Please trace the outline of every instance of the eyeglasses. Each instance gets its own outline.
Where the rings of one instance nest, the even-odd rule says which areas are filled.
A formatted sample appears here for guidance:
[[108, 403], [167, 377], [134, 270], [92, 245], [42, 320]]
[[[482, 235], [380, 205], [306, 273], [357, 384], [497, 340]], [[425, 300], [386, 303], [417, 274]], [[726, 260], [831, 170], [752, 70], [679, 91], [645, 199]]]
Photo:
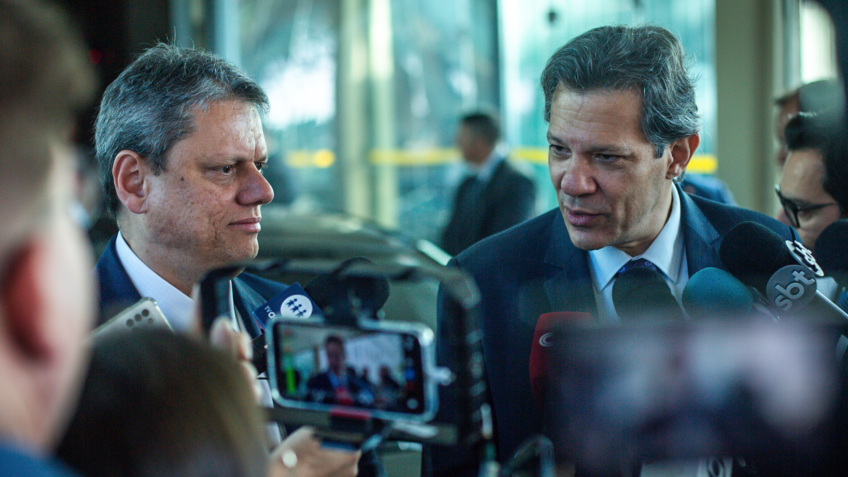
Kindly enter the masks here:
[[790, 223], [793, 227], [798, 228], [800, 223], [798, 216], [799, 212], [810, 212], [834, 205], [839, 205], [835, 202], [819, 204], [810, 204], [800, 205], [794, 200], [785, 198], [781, 193], [779, 183], [775, 187], [775, 191], [787, 217]]

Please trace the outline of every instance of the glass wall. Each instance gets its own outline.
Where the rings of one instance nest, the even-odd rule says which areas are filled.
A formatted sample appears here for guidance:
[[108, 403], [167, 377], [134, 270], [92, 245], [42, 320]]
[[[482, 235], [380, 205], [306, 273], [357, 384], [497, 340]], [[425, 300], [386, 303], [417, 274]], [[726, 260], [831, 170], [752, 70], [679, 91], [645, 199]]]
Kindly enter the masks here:
[[343, 210], [419, 238], [436, 239], [449, 211], [454, 189], [463, 172], [453, 141], [458, 116], [478, 108], [499, 111], [503, 120], [504, 140], [512, 149], [512, 159], [533, 170], [539, 187], [539, 212], [555, 206], [555, 197], [547, 175], [543, 101], [537, 80], [549, 55], [570, 38], [594, 26], [612, 23], [656, 23], [670, 28], [680, 36], [690, 56], [692, 71], [698, 78], [698, 100], [705, 123], [699, 158], [691, 167], [709, 173], [715, 169], [713, 132], [715, 128], [714, 0], [417, 0], [238, 0], [239, 55], [241, 66], [265, 88], [273, 103], [265, 126], [273, 161], [268, 176], [274, 183], [278, 201], [298, 209]]

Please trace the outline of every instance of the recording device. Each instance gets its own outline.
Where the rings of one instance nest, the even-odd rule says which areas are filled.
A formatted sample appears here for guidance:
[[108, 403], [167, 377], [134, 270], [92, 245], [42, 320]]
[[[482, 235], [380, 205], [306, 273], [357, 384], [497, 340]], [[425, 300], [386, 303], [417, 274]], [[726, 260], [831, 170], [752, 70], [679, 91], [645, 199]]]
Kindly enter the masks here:
[[556, 346], [549, 349], [549, 362], [546, 425], [560, 462], [572, 462], [589, 476], [622, 475], [622, 470], [646, 461], [696, 460], [707, 457], [742, 456], [766, 475], [838, 475], [845, 470], [834, 462], [844, 461], [846, 403], [844, 379], [833, 353], [832, 328], [802, 321], [779, 323], [762, 320], [667, 323], [642, 322], [615, 326], [559, 326], [554, 333]]
[[848, 326], [848, 316], [816, 289], [816, 278], [823, 277], [824, 273], [809, 250], [804, 247], [800, 242], [785, 240], [765, 226], [752, 222], [743, 222], [730, 229], [724, 237], [720, 246], [719, 251], [722, 263], [734, 277], [758, 291], [768, 302], [773, 310], [781, 317], [802, 316], [808, 319], [819, 320], [843, 328]]
[[116, 315], [103, 324], [96, 328], [90, 335], [90, 339], [95, 340], [117, 333], [125, 333], [144, 328], [160, 328], [171, 329], [170, 325], [153, 298], [143, 298], [137, 302]]
[[580, 312], [551, 312], [540, 315], [537, 321], [529, 360], [529, 374], [532, 393], [537, 406], [542, 410], [546, 390], [548, 366], [548, 354], [551, 347], [555, 346], [554, 337], [554, 332], [557, 327], [563, 325], [578, 325], [591, 322], [593, 318], [590, 313]]
[[339, 414], [363, 414], [386, 420], [405, 420], [423, 422], [431, 420], [437, 408], [433, 331], [422, 324], [413, 323], [366, 321], [355, 327], [326, 324], [323, 319], [306, 319], [278, 318], [270, 325], [268, 362], [275, 364], [268, 369], [273, 398], [280, 406]]
[[[270, 419], [288, 425], [312, 425], [323, 439], [367, 450], [386, 439], [445, 445], [480, 442], [484, 437], [483, 427], [492, 425], [479, 396], [485, 393], [485, 385], [479, 364], [483, 360], [459, 360], [448, 369], [436, 367], [433, 332], [425, 325], [409, 321], [407, 308], [384, 306], [389, 298], [389, 283], [434, 282], [440, 286], [447, 304], [459, 312], [450, 328], [459, 334], [453, 346], [464, 356], [481, 356], [476, 316], [480, 296], [472, 279], [457, 269], [409, 264], [375, 264], [366, 259], [358, 258], [344, 261], [285, 259], [240, 264], [210, 272], [200, 283], [204, 327], [208, 328], [217, 316], [230, 314], [227, 281], [242, 270], [279, 282], [292, 275], [314, 277], [304, 288], [292, 284], [282, 294], [257, 309], [255, 315], [260, 322], [268, 318], [264, 335], [254, 339], [255, 349], [267, 350], [266, 366], [276, 406], [266, 410]], [[470, 410], [450, 422], [433, 422], [438, 406], [438, 387], [449, 383], [457, 389], [459, 405]], [[311, 317], [298, 318], [307, 306], [292, 310], [291, 297], [312, 305]]]

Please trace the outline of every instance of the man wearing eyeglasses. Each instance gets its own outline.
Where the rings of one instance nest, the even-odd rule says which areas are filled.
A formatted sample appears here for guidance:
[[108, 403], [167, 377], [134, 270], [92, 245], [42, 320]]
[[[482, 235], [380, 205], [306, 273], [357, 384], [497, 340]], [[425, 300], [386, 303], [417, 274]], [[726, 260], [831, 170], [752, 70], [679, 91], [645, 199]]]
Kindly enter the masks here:
[[806, 113], [800, 113], [787, 123], [785, 134], [788, 152], [786, 163], [779, 184], [774, 187], [783, 208], [776, 218], [795, 228], [805, 246], [813, 250], [818, 237], [825, 228], [835, 221], [848, 216], [848, 150], [835, 126], [841, 122], [830, 115], [818, 115]]

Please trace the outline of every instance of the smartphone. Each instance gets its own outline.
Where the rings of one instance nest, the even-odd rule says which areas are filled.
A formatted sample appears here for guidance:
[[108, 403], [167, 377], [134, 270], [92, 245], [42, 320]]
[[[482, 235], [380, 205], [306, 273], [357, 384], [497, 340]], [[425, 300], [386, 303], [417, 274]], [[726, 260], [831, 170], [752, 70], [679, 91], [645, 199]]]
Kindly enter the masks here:
[[160, 328], [171, 329], [170, 324], [158, 306], [155, 300], [151, 298], [143, 298], [118, 314], [94, 330], [90, 335], [90, 339], [94, 340], [99, 339], [114, 333], [123, 333], [145, 328]]
[[282, 407], [370, 417], [387, 420], [400, 420], [426, 422], [432, 419], [438, 407], [436, 385], [433, 375], [435, 364], [433, 332], [426, 326], [416, 323], [374, 321], [351, 327], [325, 324], [321, 318], [311, 319], [277, 318], [272, 324], [272, 332], [268, 334], [268, 363], [269, 379], [274, 399]]

